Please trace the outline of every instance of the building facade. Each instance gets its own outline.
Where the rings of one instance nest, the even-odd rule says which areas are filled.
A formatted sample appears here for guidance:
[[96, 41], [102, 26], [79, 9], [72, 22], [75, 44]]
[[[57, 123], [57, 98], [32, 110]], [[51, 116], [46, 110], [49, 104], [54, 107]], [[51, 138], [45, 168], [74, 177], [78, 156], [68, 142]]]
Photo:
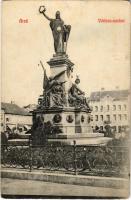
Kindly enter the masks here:
[[13, 103], [1, 103], [1, 131], [11, 130], [20, 128], [26, 131], [27, 130], [31, 128], [32, 124], [32, 115], [28, 112], [24, 110], [24, 109]]
[[109, 123], [112, 128], [117, 132], [122, 132], [120, 131], [128, 129], [129, 125], [129, 101], [129, 91], [127, 90], [122, 90], [106, 91], [102, 90], [97, 92], [92, 92], [90, 96], [90, 105], [92, 109], [92, 127], [95, 129], [96, 126], [104, 130], [105, 124], [108, 123]]

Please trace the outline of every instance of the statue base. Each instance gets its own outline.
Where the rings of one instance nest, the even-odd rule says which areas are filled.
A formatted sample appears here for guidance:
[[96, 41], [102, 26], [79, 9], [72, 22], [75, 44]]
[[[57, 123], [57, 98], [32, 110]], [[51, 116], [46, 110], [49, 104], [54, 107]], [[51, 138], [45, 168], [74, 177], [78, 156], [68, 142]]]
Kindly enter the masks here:
[[89, 114], [86, 110], [82, 110], [74, 108], [60, 108], [54, 109], [52, 108], [48, 109], [38, 110], [34, 111], [35, 117], [42, 116], [44, 119], [44, 123], [46, 123], [50, 122], [54, 131], [53, 133], [51, 132], [46, 135], [46, 139], [47, 143], [51, 143], [57, 145], [73, 145], [75, 140], [77, 146], [78, 145], [85, 145], [90, 146], [95, 145], [93, 146], [105, 145], [112, 139], [110, 138], [104, 137], [104, 134], [100, 133], [93, 133], [92, 128], [89, 121], [90, 117], [90, 112]]
[[[72, 145], [75, 141], [77, 145], [105, 145], [111, 138], [105, 138], [103, 134], [93, 133], [91, 125], [91, 110], [89, 107], [85, 97], [82, 91], [77, 87], [77, 83], [76, 84], [72, 83], [73, 63], [69, 60], [67, 55], [65, 54], [60, 55], [56, 54], [47, 62], [50, 66], [51, 76], [49, 80], [45, 80], [45, 85], [49, 86], [43, 90], [43, 99], [40, 99], [40, 103], [37, 109], [33, 111], [34, 121], [33, 123], [36, 133], [34, 133], [35, 137], [34, 138], [44, 144], [45, 140], [49, 143], [64, 144], [68, 144]], [[76, 82], [79, 82], [78, 77]]]

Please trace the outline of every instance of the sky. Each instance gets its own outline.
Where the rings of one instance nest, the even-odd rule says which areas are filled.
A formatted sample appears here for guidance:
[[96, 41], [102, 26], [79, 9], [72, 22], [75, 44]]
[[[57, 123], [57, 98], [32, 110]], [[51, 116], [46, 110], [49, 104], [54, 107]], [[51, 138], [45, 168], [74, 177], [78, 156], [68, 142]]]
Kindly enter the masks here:
[[[130, 42], [129, 20], [130, 12], [129, 2], [125, 1], [57, 1], [28, 1], [3, 1], [2, 18], [2, 102], [9, 102], [13, 101], [20, 106], [37, 103], [38, 96], [42, 94], [43, 74], [42, 67], [37, 65], [41, 59], [47, 71], [48, 77], [50, 74], [50, 69], [47, 63], [52, 57], [54, 53], [52, 32], [49, 26], [49, 21], [44, 18], [38, 11], [40, 5], [44, 5], [46, 8], [46, 12], [49, 17], [54, 18], [56, 10], [60, 10], [62, 19], [64, 20], [65, 24], [70, 24], [72, 27], [68, 42], [67, 53], [70, 59], [74, 64], [74, 80], [77, 73], [81, 81], [80, 86], [88, 97], [92, 91], [98, 91], [103, 87], [107, 90], [114, 90], [118, 85], [120, 89], [128, 89], [130, 86]], [[98, 23], [98, 18], [119, 19], [124, 19], [125, 23]], [[28, 23], [19, 23], [19, 19], [28, 19]]]

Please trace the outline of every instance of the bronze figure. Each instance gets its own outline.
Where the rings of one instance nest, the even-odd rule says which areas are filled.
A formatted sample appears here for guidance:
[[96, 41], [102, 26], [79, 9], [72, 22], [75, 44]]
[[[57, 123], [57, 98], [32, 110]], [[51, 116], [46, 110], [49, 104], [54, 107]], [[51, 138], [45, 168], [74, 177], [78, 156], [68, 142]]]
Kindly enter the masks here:
[[57, 55], [65, 54], [66, 52], [67, 47], [67, 43], [69, 36], [71, 28], [71, 26], [69, 25], [64, 25], [64, 21], [62, 20], [60, 16], [60, 12], [58, 10], [56, 13], [56, 17], [57, 18], [53, 19], [49, 17], [45, 14], [46, 8], [44, 6], [40, 6], [39, 11], [40, 13], [44, 15], [46, 19], [50, 21], [50, 25], [52, 32], [54, 40], [54, 48]]

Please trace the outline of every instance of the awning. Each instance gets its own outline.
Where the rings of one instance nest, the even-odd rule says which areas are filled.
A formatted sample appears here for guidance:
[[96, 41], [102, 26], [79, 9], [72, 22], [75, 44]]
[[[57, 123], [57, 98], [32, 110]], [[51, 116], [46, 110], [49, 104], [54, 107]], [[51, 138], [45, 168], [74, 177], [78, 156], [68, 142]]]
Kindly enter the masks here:
[[11, 130], [14, 128], [16, 128], [16, 125], [8, 124], [7, 127]]

